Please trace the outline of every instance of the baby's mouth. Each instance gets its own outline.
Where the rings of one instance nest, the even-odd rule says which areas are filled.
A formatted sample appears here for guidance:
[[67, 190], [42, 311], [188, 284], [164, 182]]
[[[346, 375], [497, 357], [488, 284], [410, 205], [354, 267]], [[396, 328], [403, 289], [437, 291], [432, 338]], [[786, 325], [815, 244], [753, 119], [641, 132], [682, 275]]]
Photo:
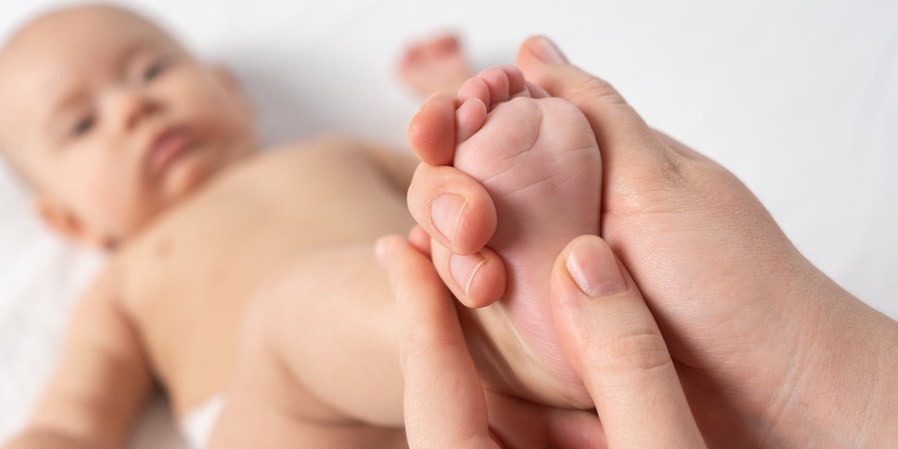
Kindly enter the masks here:
[[166, 130], [157, 136], [154, 140], [151, 147], [149, 155], [149, 162], [151, 173], [157, 175], [164, 171], [172, 162], [185, 152], [191, 143], [191, 139], [185, 130], [179, 127], [174, 127]]

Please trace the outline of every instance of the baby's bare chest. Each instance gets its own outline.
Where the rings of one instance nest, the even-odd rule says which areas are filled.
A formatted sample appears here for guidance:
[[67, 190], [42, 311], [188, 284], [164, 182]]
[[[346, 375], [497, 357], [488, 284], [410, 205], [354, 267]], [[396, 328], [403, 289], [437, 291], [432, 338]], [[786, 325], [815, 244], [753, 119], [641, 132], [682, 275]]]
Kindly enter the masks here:
[[371, 243], [385, 233], [406, 233], [412, 224], [405, 207], [405, 195], [393, 185], [371, 164], [352, 156], [310, 153], [306, 155], [277, 155], [235, 173], [211, 186], [165, 217], [130, 248], [126, 259], [123, 298], [126, 308], [134, 318], [162, 377], [177, 377], [183, 372], [197, 373], [194, 366], [211, 371], [228, 371], [238, 332], [248, 304], [255, 292], [270, 278], [310, 251], [334, 247]]

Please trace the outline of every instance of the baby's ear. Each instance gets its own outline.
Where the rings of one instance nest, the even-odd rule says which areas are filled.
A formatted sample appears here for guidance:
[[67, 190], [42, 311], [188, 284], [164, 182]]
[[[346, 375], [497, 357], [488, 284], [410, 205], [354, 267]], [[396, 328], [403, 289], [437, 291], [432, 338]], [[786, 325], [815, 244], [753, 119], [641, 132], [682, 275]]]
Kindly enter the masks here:
[[256, 108], [245, 91], [241, 82], [234, 72], [228, 67], [222, 64], [213, 64], [209, 68], [218, 81], [222, 84], [241, 106], [249, 116], [254, 116], [256, 112]]
[[81, 244], [96, 248], [107, 248], [108, 244], [108, 239], [96, 234], [87, 228], [81, 219], [61, 203], [46, 195], [40, 194], [34, 199], [34, 206], [38, 215], [47, 226], [65, 238], [75, 243]]

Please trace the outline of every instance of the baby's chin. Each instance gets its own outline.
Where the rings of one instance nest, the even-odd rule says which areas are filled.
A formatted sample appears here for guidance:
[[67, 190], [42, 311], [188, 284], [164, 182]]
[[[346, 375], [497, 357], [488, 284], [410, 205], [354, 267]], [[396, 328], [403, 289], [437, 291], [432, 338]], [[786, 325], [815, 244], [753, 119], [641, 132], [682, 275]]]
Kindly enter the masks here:
[[222, 161], [212, 160], [207, 158], [188, 155], [170, 166], [162, 179], [163, 185], [162, 187], [166, 197], [171, 201], [176, 201], [185, 197], [199, 188], [222, 171], [225, 165]]

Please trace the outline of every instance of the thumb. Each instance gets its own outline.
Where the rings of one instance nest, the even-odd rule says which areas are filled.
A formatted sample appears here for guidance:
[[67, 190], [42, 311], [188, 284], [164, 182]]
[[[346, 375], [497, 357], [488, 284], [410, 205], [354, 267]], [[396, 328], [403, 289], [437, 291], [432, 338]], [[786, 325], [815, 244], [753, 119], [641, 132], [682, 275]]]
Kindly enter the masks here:
[[602, 153], [604, 167], [610, 170], [623, 166], [632, 166], [636, 163], [660, 163], [669, 167], [674, 156], [669, 149], [660, 143], [645, 122], [611, 84], [570, 64], [564, 55], [552, 41], [542, 36], [535, 36], [526, 40], [519, 49], [518, 65], [527, 80], [545, 89], [550, 95], [570, 101], [582, 111], [589, 121]]
[[662, 447], [685, 448], [703, 447], [704, 443], [693, 418], [664, 340], [654, 319], [632, 278], [602, 239], [595, 236], [584, 236], [576, 239], [565, 248], [557, 260], [552, 273], [551, 309], [565, 355], [583, 380], [594, 402], [605, 431], [609, 447], [617, 449]]

